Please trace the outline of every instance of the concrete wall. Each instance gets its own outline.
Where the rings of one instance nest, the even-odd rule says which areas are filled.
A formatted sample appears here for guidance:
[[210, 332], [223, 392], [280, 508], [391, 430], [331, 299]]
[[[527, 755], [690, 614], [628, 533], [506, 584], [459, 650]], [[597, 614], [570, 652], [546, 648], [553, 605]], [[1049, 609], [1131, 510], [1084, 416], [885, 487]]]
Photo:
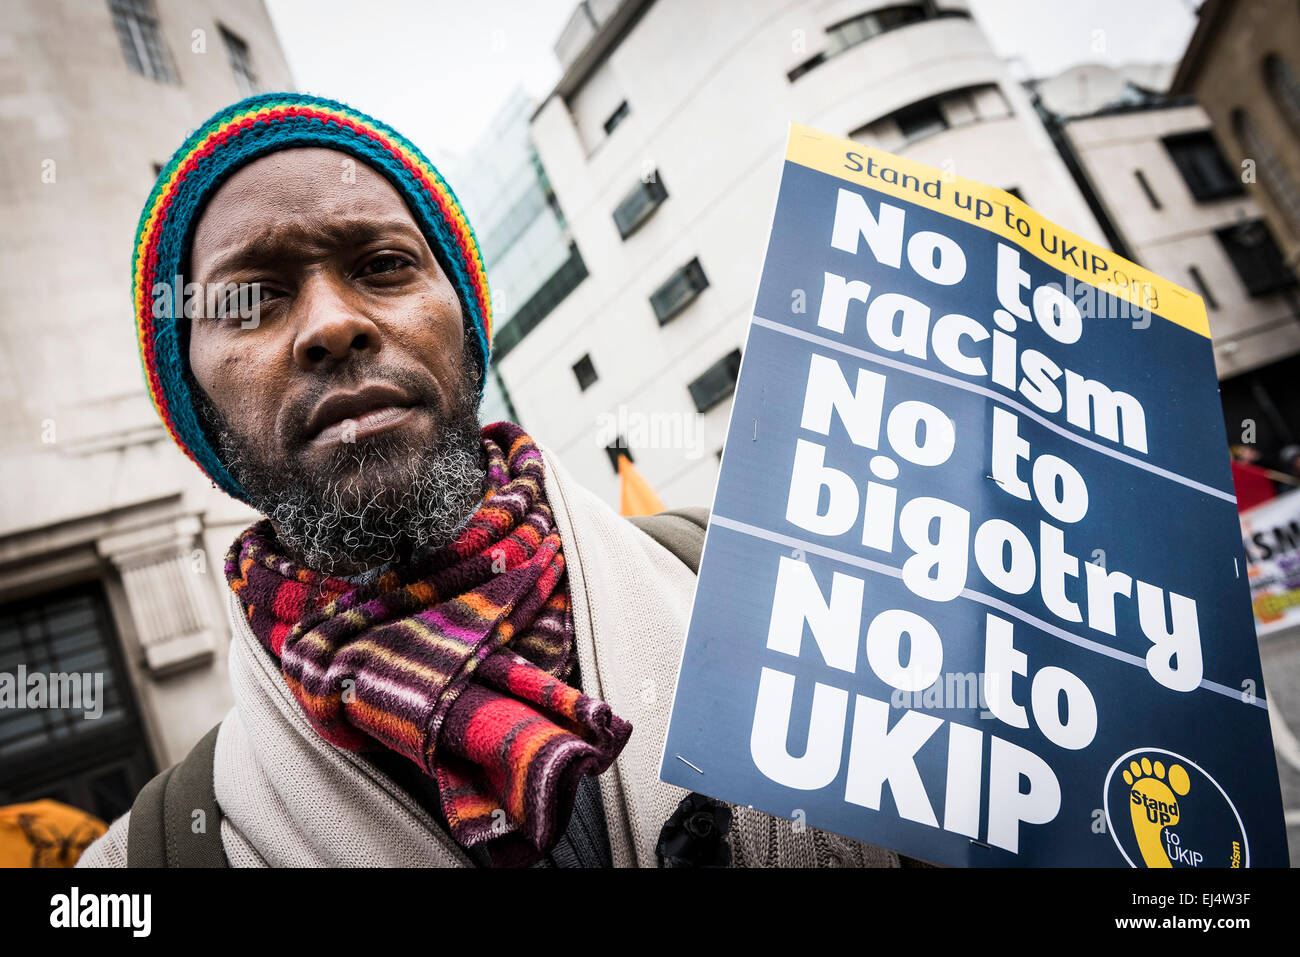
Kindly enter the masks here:
[[[145, 392], [130, 305], [130, 260], [137, 221], [155, 178], [153, 164], [163, 164], [186, 135], [212, 112], [240, 98], [218, 24], [245, 39], [262, 89], [292, 89], [288, 68], [261, 0], [174, 0], [158, 4], [161, 31], [179, 81], [168, 85], [140, 75], [128, 68], [106, 2], [27, 0], [6, 5], [0, 55], [0, 260], [0, 543], [0, 592], [6, 599], [39, 592], [69, 577], [103, 579], [127, 655], [154, 757], [163, 766], [177, 760], [229, 707], [222, 567], [225, 548], [253, 513], [216, 491], [168, 440]], [[203, 618], [200, 633], [161, 637], [142, 615], [177, 601]], [[174, 560], [196, 577], [192, 594], [150, 585], [147, 577]]]
[[[1257, 181], [1247, 188], [1264, 213], [1292, 269], [1300, 273], [1300, 128], [1288, 115], [1266, 82], [1264, 63], [1269, 54], [1286, 60], [1292, 72], [1300, 77], [1300, 5], [1291, 0], [1252, 0], [1246, 3], [1211, 0], [1202, 7], [1201, 20], [1174, 83], [1174, 92], [1191, 93], [1209, 114], [1221, 136], [1230, 162], [1237, 164], [1247, 159], [1274, 167], [1275, 176], [1289, 184], [1286, 199], [1275, 189], [1267, 188], [1265, 170], [1258, 170]], [[1241, 139], [1234, 128], [1233, 113], [1242, 109], [1261, 135], [1265, 156]]]

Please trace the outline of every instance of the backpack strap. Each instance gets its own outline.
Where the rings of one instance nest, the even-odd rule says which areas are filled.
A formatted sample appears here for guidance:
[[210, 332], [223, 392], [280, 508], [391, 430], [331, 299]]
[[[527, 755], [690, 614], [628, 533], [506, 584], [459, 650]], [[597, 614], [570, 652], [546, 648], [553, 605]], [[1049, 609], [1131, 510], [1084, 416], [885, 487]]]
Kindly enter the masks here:
[[[228, 866], [220, 836], [221, 812], [216, 802], [213, 769], [219, 723], [197, 743], [182, 761], [153, 778], [141, 791], [133, 803], [128, 824], [128, 867], [166, 867], [223, 868]], [[202, 833], [194, 833], [193, 824], [195, 810], [203, 812], [204, 829]]]
[[708, 522], [709, 512], [707, 508], [696, 506], [663, 511], [654, 515], [629, 517], [628, 520], [673, 554], [697, 574]]

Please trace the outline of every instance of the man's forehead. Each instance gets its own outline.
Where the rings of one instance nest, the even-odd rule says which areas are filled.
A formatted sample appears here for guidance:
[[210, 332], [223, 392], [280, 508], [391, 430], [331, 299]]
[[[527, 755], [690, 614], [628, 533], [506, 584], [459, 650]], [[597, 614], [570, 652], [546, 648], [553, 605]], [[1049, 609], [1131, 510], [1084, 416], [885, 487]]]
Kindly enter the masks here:
[[228, 242], [217, 244], [210, 250], [206, 247], [200, 250], [196, 240], [195, 278], [201, 282], [205, 276], [283, 260], [299, 255], [327, 254], [332, 251], [360, 247], [366, 244], [399, 237], [411, 242], [427, 245], [422, 235], [410, 219], [356, 217], [333, 219], [308, 218], [281, 221], [263, 232], [252, 234], [245, 233], [231, 234]]
[[191, 248], [191, 262], [195, 273], [209, 271], [236, 249], [266, 250], [301, 242], [362, 243], [383, 232], [404, 232], [411, 238], [422, 236], [403, 198], [387, 179], [366, 164], [345, 152], [321, 148], [300, 148], [281, 151], [258, 158], [236, 172], [216, 192], [197, 223]]

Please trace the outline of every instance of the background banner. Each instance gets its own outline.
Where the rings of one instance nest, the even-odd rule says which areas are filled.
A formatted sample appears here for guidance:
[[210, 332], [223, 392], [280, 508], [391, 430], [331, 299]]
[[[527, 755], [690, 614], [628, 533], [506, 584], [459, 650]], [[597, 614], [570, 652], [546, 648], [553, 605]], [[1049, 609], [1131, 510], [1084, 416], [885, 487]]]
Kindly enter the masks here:
[[1285, 494], [1241, 513], [1240, 518], [1243, 542], [1248, 563], [1248, 575], [1257, 632], [1262, 636], [1300, 625], [1300, 489]]

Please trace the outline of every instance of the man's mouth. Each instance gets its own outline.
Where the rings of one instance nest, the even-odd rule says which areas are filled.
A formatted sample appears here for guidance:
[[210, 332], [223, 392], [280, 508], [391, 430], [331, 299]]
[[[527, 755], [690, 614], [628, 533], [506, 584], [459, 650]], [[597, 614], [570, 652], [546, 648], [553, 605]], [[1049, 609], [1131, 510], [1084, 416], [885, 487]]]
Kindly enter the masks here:
[[315, 409], [304, 427], [304, 434], [310, 443], [316, 445], [355, 441], [400, 425], [415, 414], [418, 402], [396, 386], [381, 384], [372, 384], [353, 391], [338, 390], [329, 394]]

